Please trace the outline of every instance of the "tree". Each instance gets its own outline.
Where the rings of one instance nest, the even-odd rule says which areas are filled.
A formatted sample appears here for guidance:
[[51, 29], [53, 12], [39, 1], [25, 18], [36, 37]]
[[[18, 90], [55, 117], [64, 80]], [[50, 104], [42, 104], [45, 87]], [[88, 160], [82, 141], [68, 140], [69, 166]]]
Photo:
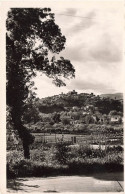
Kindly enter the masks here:
[[71, 117], [75, 120], [79, 120], [82, 115], [82, 113], [80, 112], [73, 112], [71, 115]]
[[61, 121], [60, 118], [60, 114], [59, 113], [55, 113], [53, 117], [53, 121], [56, 123], [59, 123]]
[[111, 116], [118, 115], [117, 111], [115, 110], [111, 110], [113, 111], [110, 111], [109, 115]]
[[7, 103], [10, 108], [13, 125], [15, 130], [18, 130], [19, 135], [23, 142], [24, 156], [26, 158], [30, 158], [29, 146], [33, 141], [33, 137], [29, 133], [27, 128], [23, 124], [22, 116], [26, 110], [26, 104], [29, 97], [34, 98], [34, 93], [32, 92], [33, 82], [31, 82], [31, 78], [36, 75], [36, 71], [40, 71], [47, 75], [48, 77], [53, 79], [53, 83], [54, 83], [58, 86], [65, 86], [65, 81], [61, 78], [73, 78], [74, 76], [75, 70], [70, 61], [61, 57], [57, 61], [54, 55], [50, 60], [49, 53], [58, 54], [66, 47], [64, 47], [66, 40], [65, 36], [63, 36], [59, 27], [55, 24], [55, 20], [54, 15], [49, 8], [40, 9], [38, 8], [13, 8], [8, 12], [8, 16], [6, 22], [6, 27], [7, 31], [6, 36], [6, 43], [7, 79]]
[[92, 119], [90, 115], [86, 115], [85, 118], [85, 122], [86, 124], [90, 124], [92, 121]]
[[36, 107], [34, 103], [31, 103], [26, 105], [26, 110], [23, 115], [23, 120], [26, 124], [29, 123], [33, 122], [34, 124], [39, 121], [41, 120], [38, 108]]
[[70, 117], [67, 117], [65, 116], [61, 118], [62, 123], [65, 125], [69, 125], [70, 123]]

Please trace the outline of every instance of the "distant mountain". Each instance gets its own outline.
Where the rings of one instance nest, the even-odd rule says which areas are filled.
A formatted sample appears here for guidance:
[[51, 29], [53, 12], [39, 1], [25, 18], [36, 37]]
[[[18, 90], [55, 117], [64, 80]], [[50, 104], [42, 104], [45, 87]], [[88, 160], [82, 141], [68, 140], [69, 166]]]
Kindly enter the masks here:
[[123, 93], [115, 93], [113, 94], [101, 94], [100, 97], [104, 97], [107, 98], [107, 97], [111, 99], [114, 99], [119, 100], [123, 99]]

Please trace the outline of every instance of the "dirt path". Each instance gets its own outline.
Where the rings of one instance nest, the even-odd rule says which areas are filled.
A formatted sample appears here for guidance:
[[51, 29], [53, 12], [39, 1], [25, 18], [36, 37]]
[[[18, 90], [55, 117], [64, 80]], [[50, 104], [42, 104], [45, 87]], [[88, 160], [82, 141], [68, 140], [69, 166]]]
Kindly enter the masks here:
[[93, 176], [60, 176], [56, 177], [40, 178], [28, 178], [13, 180], [10, 181], [8, 185], [8, 192], [12, 192], [15, 193], [19, 192], [20, 193], [27, 192], [31, 193], [32, 192], [77, 192], [119, 192], [123, 191], [123, 177], [122, 173], [114, 173], [116, 174], [110, 173], [106, 173], [108, 174], [104, 174], [104, 176], [98, 174]]

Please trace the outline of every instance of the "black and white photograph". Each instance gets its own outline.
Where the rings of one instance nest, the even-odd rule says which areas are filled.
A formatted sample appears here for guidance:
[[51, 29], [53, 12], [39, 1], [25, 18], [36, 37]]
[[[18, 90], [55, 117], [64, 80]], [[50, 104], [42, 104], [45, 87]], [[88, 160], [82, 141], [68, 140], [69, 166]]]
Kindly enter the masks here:
[[116, 192], [124, 192], [124, 108], [123, 89], [124, 59], [124, 1], [117, 1], [113, 0], [106, 1], [102, 0], [98, 1], [77, 0], [67, 1], [62, 0], [58, 1], [15, 1], [11, 2], [7, 1], [3, 2], [4, 22], [5, 30], [4, 34], [5, 38], [5, 64], [3, 65], [5, 69], [6, 78], [6, 129], [5, 134], [6, 154], [6, 193], [59, 193]]

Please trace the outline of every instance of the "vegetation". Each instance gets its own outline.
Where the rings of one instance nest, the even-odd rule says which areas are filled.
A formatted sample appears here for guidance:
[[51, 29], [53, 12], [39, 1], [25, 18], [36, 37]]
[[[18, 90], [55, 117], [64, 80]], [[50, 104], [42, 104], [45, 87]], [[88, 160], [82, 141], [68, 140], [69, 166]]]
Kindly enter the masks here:
[[107, 148], [106, 150], [98, 149], [92, 149], [89, 145], [83, 146], [77, 145], [69, 145], [66, 143], [60, 142], [55, 146], [51, 146], [51, 147], [47, 145], [43, 147], [43, 146], [40, 147], [31, 151], [31, 159], [29, 160], [24, 159], [23, 155], [21, 151], [19, 152], [16, 151], [12, 153], [8, 154], [8, 159], [7, 157], [8, 162], [7, 167], [7, 174], [8, 178], [20, 177], [37, 176], [44, 176], [59, 175], [64, 174], [62, 175], [75, 174], [82, 174], [96, 172], [106, 171], [111, 172], [119, 171], [123, 170], [123, 151], [122, 147], [118, 146], [113, 146], [112, 148], [108, 147]]
[[[8, 178], [20, 177], [31, 176], [44, 176], [59, 175], [86, 174], [94, 172], [108, 172], [123, 171], [123, 127], [120, 125], [113, 125], [115, 126], [107, 125], [87, 124], [83, 126], [82, 130], [77, 128], [77, 131], [74, 131], [73, 129], [59, 132], [56, 127], [55, 133], [49, 131], [48, 133], [32, 133], [35, 137], [35, 141], [30, 147], [31, 152], [31, 156], [30, 160], [25, 159], [23, 155], [23, 151], [21, 147], [18, 147], [18, 151], [9, 149], [7, 156], [7, 172]], [[74, 136], [76, 138], [76, 142], [72, 141]], [[59, 127], [59, 122], [55, 126]], [[67, 134], [65, 133], [62, 132], [67, 132]]]
[[103, 114], [109, 114], [110, 112], [110, 111], [114, 110], [118, 112], [123, 112], [123, 105], [122, 101], [116, 99], [104, 98], [101, 97], [97, 95], [97, 96], [93, 94], [88, 94], [84, 93], [80, 94], [75, 93], [73, 96], [72, 92], [68, 92], [70, 93], [58, 95], [56, 96], [48, 97], [41, 99], [37, 99], [34, 103], [37, 108], [38, 108], [40, 112], [46, 113], [59, 112], [64, 111], [64, 107], [72, 107], [76, 106], [80, 108], [90, 104], [98, 108], [99, 112]]
[[[43, 99], [35, 99], [33, 103], [31, 103], [27, 104], [27, 110], [29, 111], [25, 111], [25, 113], [23, 117], [24, 123], [28, 124], [29, 123], [33, 124], [37, 122], [42, 122], [44, 125], [45, 120], [44, 119], [45, 117], [49, 117], [48, 122], [52, 124], [57, 123], [62, 123], [62, 125], [71, 125], [71, 121], [78, 121], [80, 125], [85, 124], [90, 124], [94, 123], [99, 124], [110, 124], [111, 122], [111, 117], [115, 116], [120, 118], [119, 119], [118, 123], [122, 123], [123, 111], [123, 104], [121, 101], [113, 99], [105, 98], [104, 99], [100, 97], [93, 94], [79, 94], [75, 93], [73, 96], [71, 91], [69, 93], [45, 98]], [[88, 105], [89, 106], [89, 110], [85, 110], [85, 109]], [[73, 127], [75, 123], [73, 123], [72, 127], [69, 128], [73, 128]], [[70, 98], [70, 102], [69, 104], [69, 100]], [[74, 101], [73, 99], [75, 99], [75, 103]]]

